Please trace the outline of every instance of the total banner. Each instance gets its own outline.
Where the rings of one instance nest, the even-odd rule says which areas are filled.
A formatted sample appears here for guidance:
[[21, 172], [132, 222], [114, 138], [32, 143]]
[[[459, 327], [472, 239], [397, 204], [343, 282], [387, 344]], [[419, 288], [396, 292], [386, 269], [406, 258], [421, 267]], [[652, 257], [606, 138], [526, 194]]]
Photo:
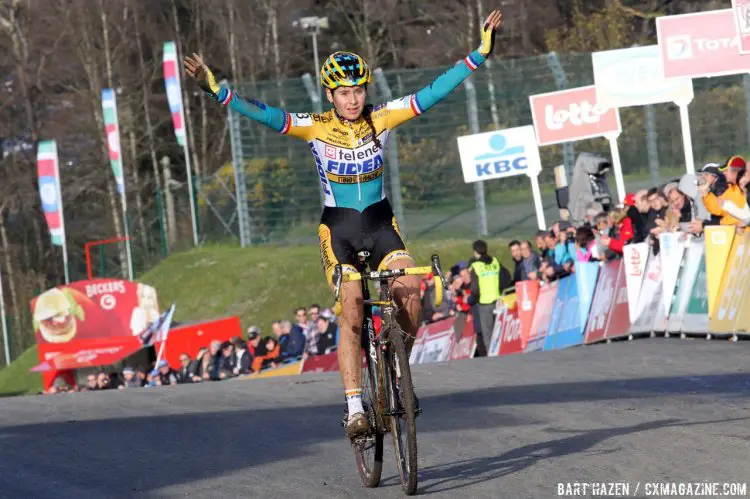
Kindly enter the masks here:
[[750, 58], [745, 57], [739, 52], [740, 41], [738, 36], [732, 9], [723, 9], [688, 14], [663, 16], [656, 18], [658, 42], [662, 55], [662, 61], [665, 78], [688, 78], [709, 77], [745, 73], [750, 72]]
[[710, 315], [709, 324], [711, 332], [720, 333], [734, 333], [738, 328], [738, 321], [741, 309], [744, 304], [750, 281], [750, 232], [735, 237], [728, 262], [723, 277], [715, 313]]
[[527, 352], [543, 350], [544, 345], [550, 324], [554, 308], [556, 296], [558, 291], [559, 281], [555, 281], [541, 288], [539, 294], [535, 308], [531, 327], [529, 337], [525, 351]]
[[[525, 351], [529, 340], [535, 311], [540, 291], [540, 285], [539, 281], [523, 281], [515, 284], [516, 292], [517, 317], [520, 322], [520, 332], [521, 350]], [[500, 352], [517, 353], [506, 350], [510, 347], [504, 347]]]
[[606, 328], [611, 310], [613, 306], [615, 294], [615, 287], [617, 280], [622, 268], [622, 260], [616, 260], [605, 263], [599, 273], [599, 276], [584, 334], [584, 343], [589, 344], [601, 341], [606, 338]]
[[493, 339], [489, 355], [494, 356], [523, 353], [525, 346], [522, 330], [521, 320], [519, 316], [520, 307], [517, 302], [516, 307], [510, 308], [504, 306], [497, 318], [495, 331], [493, 333]]

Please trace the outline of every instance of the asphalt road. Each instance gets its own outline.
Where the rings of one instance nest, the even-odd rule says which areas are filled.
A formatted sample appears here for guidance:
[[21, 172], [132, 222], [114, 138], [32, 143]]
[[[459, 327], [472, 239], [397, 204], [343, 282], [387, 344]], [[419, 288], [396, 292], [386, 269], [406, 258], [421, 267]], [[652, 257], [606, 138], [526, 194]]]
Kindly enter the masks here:
[[[420, 494], [437, 497], [557, 497], [557, 483], [623, 481], [630, 485], [630, 494], [643, 497], [646, 482], [746, 481], [750, 446], [750, 379], [747, 366], [750, 343], [656, 338], [551, 352], [416, 367], [415, 382], [425, 413], [419, 418]], [[199, 497], [203, 498], [288, 497], [402, 497], [391, 450], [388, 446], [381, 488], [370, 490], [361, 487], [353, 457], [338, 422], [344, 402], [337, 374], [256, 380], [240, 380], [202, 385], [0, 400], [0, 498]]]

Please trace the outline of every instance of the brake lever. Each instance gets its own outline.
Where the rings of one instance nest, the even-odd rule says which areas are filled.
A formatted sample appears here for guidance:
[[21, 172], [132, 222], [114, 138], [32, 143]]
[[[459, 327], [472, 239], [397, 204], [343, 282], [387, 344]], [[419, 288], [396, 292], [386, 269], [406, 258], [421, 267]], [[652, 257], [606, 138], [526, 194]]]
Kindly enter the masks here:
[[340, 289], [342, 278], [342, 264], [336, 264], [333, 272], [332, 279], [334, 286], [335, 302], [339, 302]]

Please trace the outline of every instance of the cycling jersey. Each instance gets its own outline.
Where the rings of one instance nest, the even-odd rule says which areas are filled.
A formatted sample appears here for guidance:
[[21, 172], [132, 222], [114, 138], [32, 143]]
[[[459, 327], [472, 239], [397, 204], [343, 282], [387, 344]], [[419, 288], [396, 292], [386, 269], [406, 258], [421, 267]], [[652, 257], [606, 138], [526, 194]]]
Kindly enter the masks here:
[[351, 208], [360, 212], [385, 198], [383, 179], [384, 163], [384, 150], [390, 131], [399, 125], [425, 112], [446, 96], [486, 60], [478, 51], [474, 51], [417, 93], [375, 106], [371, 113], [371, 119], [382, 149], [375, 145], [371, 128], [363, 117], [353, 122], [342, 118], [333, 110], [318, 114], [289, 113], [283, 110], [269, 106], [256, 100], [249, 100], [223, 86], [215, 96], [218, 101], [234, 110], [284, 134], [304, 139], [308, 144], [314, 157], [321, 187], [325, 195], [325, 206]]

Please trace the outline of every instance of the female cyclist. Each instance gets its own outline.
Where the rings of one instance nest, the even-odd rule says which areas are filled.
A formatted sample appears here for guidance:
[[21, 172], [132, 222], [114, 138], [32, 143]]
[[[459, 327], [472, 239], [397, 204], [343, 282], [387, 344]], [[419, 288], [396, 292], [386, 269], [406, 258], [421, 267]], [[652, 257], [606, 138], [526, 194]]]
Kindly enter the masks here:
[[[304, 139], [311, 148], [325, 197], [325, 205], [318, 230], [322, 263], [330, 286], [335, 265], [341, 262], [344, 272], [356, 272], [357, 251], [368, 250], [373, 263], [378, 262], [378, 270], [411, 267], [414, 263], [406, 248], [383, 187], [384, 150], [390, 130], [428, 110], [447, 95], [484, 62], [492, 51], [495, 32], [502, 24], [502, 13], [493, 10], [482, 27], [480, 47], [417, 93], [376, 106], [366, 105], [367, 85], [372, 81], [371, 70], [360, 56], [347, 52], [336, 52], [327, 58], [320, 72], [320, 82], [333, 109], [321, 114], [294, 114], [242, 96], [217, 84], [211, 71], [197, 54], [184, 58], [185, 71], [206, 93], [233, 110], [284, 134]], [[338, 355], [347, 404], [347, 437], [352, 438], [368, 433], [369, 427], [362, 405], [361, 332], [363, 319], [362, 296], [359, 282], [343, 283], [341, 291], [342, 309]], [[399, 323], [408, 336], [407, 349], [411, 349], [418, 327], [421, 310], [419, 276], [408, 276], [394, 282], [392, 293], [399, 308]]]

